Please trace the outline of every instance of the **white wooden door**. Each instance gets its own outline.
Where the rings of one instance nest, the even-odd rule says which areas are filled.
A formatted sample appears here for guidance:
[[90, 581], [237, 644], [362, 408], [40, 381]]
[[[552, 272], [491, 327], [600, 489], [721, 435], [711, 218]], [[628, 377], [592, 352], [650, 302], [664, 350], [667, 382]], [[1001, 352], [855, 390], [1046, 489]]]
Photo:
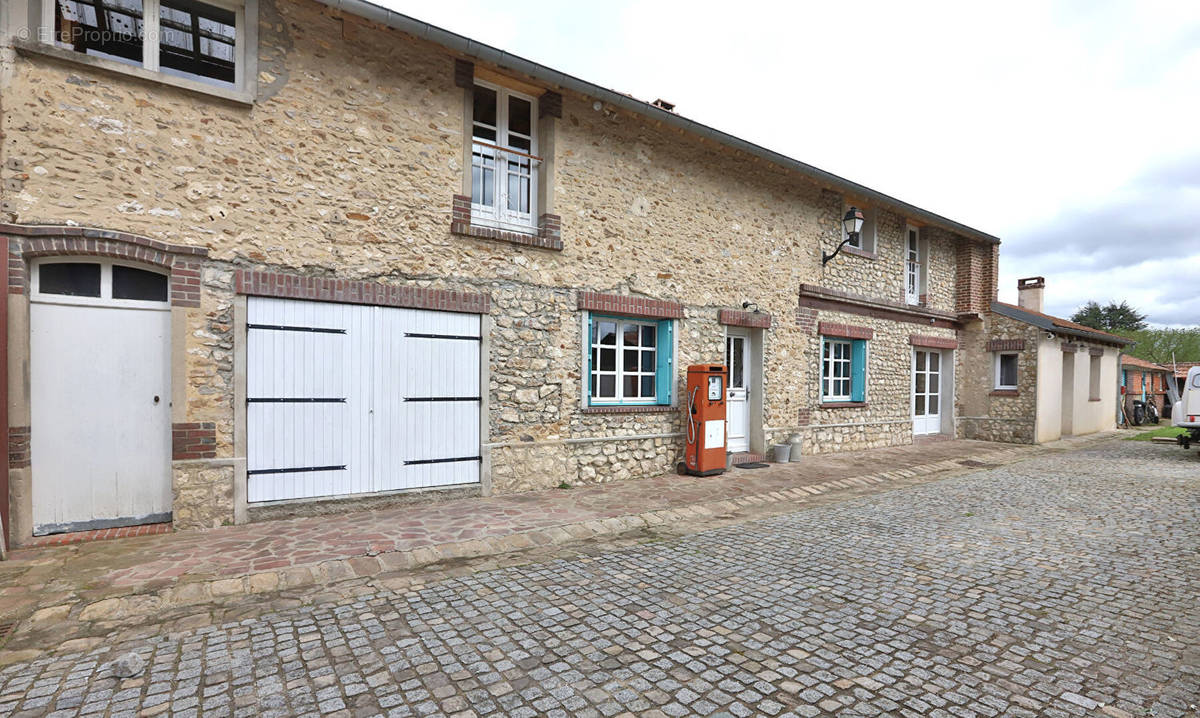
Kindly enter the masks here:
[[248, 303], [247, 350], [248, 498], [254, 502], [373, 493], [479, 482], [480, 460], [480, 316], [465, 314], [251, 297]]
[[730, 330], [727, 336], [727, 347], [726, 365], [729, 373], [726, 402], [727, 419], [726, 434], [728, 452], [744, 452], [749, 450], [749, 413], [748, 390], [749, 386], [750, 346], [749, 338], [746, 334]]
[[[70, 261], [34, 265], [30, 313], [31, 452], [32, 502], [35, 535], [169, 521], [172, 507], [170, 413], [170, 314], [165, 295], [166, 277], [136, 269], [152, 284], [162, 282], [162, 300], [113, 299], [112, 263]], [[39, 291], [38, 275], [43, 267], [60, 268], [67, 263], [84, 275], [95, 272], [96, 282], [81, 289], [45, 283], [46, 292]], [[58, 290], [79, 292], [74, 294], [54, 293]], [[118, 279], [117, 296], [124, 289]]]
[[913, 363], [913, 432], [918, 435], [940, 433], [941, 429], [942, 397], [942, 366], [941, 353], [937, 351], [915, 349]]

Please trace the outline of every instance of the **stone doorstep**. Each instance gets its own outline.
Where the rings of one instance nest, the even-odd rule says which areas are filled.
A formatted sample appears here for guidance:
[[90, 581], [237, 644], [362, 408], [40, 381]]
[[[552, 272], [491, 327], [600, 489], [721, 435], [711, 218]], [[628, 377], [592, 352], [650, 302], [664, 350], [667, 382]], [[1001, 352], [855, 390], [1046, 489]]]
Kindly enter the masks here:
[[[873, 474], [753, 495], [570, 524], [488, 538], [441, 544], [404, 551], [386, 552], [213, 580], [187, 581], [151, 593], [109, 597], [85, 605], [78, 613], [78, 620], [88, 622], [109, 621], [149, 614], [161, 609], [222, 602], [231, 599], [353, 579], [370, 578], [380, 574], [408, 571], [451, 560], [501, 555], [539, 546], [568, 544], [599, 537], [611, 537], [648, 527], [669, 525], [689, 518], [708, 518], [730, 514], [736, 508], [772, 502], [805, 502], [809, 496], [819, 495], [835, 489], [879, 484], [919, 475], [940, 473], [951, 470], [973, 470], [954, 461], [943, 461], [898, 471]], [[38, 609], [27, 621], [32, 625], [64, 620], [73, 611], [74, 603]], [[1016, 449], [1005, 449], [971, 457], [977, 460], [1000, 462], [1041, 452], [1036, 446]]]

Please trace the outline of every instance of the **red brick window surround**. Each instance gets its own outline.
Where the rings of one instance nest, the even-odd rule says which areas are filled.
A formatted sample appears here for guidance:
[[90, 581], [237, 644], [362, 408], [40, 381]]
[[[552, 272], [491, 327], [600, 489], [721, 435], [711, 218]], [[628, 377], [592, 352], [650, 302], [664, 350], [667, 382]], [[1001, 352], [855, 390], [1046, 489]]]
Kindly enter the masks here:
[[472, 223], [471, 197], [463, 195], [454, 195], [452, 205], [452, 217], [450, 230], [452, 234], [506, 242], [513, 244], [558, 251], [563, 249], [561, 234], [561, 216], [550, 213], [539, 214], [538, 227], [527, 233], [501, 229]]
[[767, 329], [771, 327], [771, 314], [763, 312], [752, 312], [730, 309], [721, 309], [718, 313], [718, 322], [723, 325]]
[[957, 338], [952, 338], [914, 334], [910, 334], [909, 341], [910, 345], [915, 347], [939, 349], [957, 349], [959, 345]]
[[830, 322], [819, 322], [817, 326], [817, 333], [822, 336], [849, 339], [856, 339], [869, 340], [873, 339], [873, 328], [867, 327]]
[[308, 276], [268, 271], [236, 270], [235, 275], [235, 289], [238, 294], [305, 300], [395, 307], [479, 314], [490, 314], [490, 295], [453, 290]]
[[1024, 351], [1025, 347], [1025, 339], [993, 339], [987, 342], [987, 352], [1015, 352]]
[[683, 305], [677, 302], [625, 295], [605, 294], [582, 290], [578, 295], [578, 309], [608, 313], [625, 316], [667, 319], [679, 319], [683, 317]]
[[208, 255], [207, 248], [172, 244], [123, 232], [83, 227], [51, 225], [17, 225], [0, 223], [0, 238], [6, 239], [8, 247], [9, 279], [8, 290], [9, 294], [24, 294], [28, 289], [28, 261], [35, 258], [60, 256], [67, 257], [91, 256], [122, 260], [158, 267], [169, 272], [170, 304], [174, 306], [200, 307], [201, 270]]

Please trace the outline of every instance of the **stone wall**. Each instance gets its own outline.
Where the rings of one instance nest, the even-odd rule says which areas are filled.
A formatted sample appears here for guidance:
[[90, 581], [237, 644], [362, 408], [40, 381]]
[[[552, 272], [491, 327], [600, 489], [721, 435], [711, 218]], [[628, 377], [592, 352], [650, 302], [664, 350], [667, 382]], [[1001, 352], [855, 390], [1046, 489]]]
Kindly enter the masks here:
[[[1037, 414], [1038, 346], [1042, 331], [1032, 325], [989, 312], [982, 321], [972, 322], [964, 332], [963, 346], [958, 365], [960, 387], [958, 433], [961, 438], [1018, 443], [1034, 443]], [[996, 340], [1019, 342], [1023, 348], [1018, 351], [1018, 389], [1014, 392], [995, 391], [994, 361], [996, 352], [988, 350], [988, 342]]]
[[173, 525], [178, 530], [213, 528], [234, 523], [234, 491], [235, 467], [233, 463], [194, 462], [176, 461], [173, 465]]
[[[185, 404], [177, 421], [214, 423], [217, 459], [234, 458], [232, 270], [242, 268], [476, 292], [491, 296], [487, 445], [494, 491], [505, 492], [643, 476], [671, 470], [681, 455], [682, 413], [589, 414], [582, 411], [582, 331], [576, 296], [583, 289], [680, 301], [686, 312], [677, 329], [676, 383], [688, 363], [723, 361], [724, 333], [716, 312], [750, 301], [777, 319], [763, 334], [763, 421], [768, 442], [804, 428], [808, 452], [908, 443], [908, 335], [917, 325], [847, 317], [846, 321], [874, 326], [869, 408], [812, 411], [820, 368], [816, 338], [794, 321], [800, 283], [840, 288], [894, 302], [903, 299], [905, 217], [881, 207], [875, 258], [844, 253], [824, 267], [819, 257], [839, 242], [843, 197], [805, 176], [623, 111], [593, 108], [593, 98], [566, 93], [552, 133], [553, 211], [561, 217], [561, 252], [450, 233], [451, 207], [463, 184], [463, 89], [454, 85], [454, 55], [427, 42], [349, 17], [307, 0], [261, 0], [259, 99], [249, 107], [214, 100], [182, 90], [25, 54], [15, 56], [7, 88], [0, 155], [23, 172], [2, 198], [11, 222], [92, 225], [208, 249], [199, 314], [191, 311], [177, 357], [186, 364]], [[944, 231], [929, 231], [927, 305], [954, 310], [963, 238]], [[225, 514], [222, 508], [194, 523], [209, 525]]]

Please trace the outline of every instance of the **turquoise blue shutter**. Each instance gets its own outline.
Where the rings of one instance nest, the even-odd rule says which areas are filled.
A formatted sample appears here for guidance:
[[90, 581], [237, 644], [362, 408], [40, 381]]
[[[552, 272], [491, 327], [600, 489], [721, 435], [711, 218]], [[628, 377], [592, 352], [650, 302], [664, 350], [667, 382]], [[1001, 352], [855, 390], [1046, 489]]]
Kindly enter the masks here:
[[673, 349], [673, 320], [668, 319], [657, 321], [656, 382], [656, 403], [660, 405], [669, 405], [671, 401], [671, 394], [674, 378], [672, 353]]
[[866, 369], [867, 369], [866, 340], [854, 340], [852, 344], [851, 361], [851, 400], [857, 402], [865, 401]]

